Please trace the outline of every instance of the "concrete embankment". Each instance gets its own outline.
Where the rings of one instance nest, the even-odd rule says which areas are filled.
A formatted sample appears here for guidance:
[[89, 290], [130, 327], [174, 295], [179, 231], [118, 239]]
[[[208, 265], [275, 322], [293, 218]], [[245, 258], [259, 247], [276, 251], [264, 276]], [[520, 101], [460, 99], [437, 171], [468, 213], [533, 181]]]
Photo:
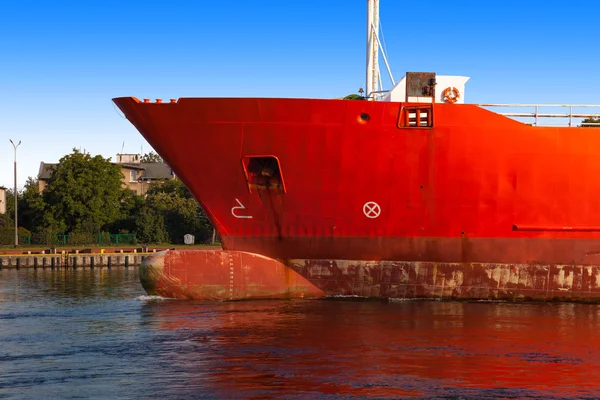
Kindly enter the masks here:
[[0, 269], [5, 268], [60, 268], [69, 267], [73, 268], [82, 267], [103, 267], [122, 266], [126, 267], [133, 266], [139, 266], [146, 257], [155, 252], [145, 252], [125, 253], [120, 252], [116, 253], [69, 253], [47, 254], [14, 254], [0, 255]]

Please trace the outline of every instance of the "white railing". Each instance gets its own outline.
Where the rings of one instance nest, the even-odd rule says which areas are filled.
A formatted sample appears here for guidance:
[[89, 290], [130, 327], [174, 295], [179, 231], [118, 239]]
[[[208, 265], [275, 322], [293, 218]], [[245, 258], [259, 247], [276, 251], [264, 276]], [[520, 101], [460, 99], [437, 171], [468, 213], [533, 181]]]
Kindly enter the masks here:
[[[514, 111], [507, 112], [496, 112], [501, 115], [514, 118], [533, 118], [534, 120], [531, 124], [538, 127], [541, 119], [549, 118], [553, 119], [557, 118], [568, 119], [568, 123], [566, 126], [572, 127], [575, 119], [586, 119], [590, 118], [599, 119], [599, 122], [579, 122], [579, 125], [586, 126], [600, 126], [600, 105], [582, 104], [476, 104], [479, 106], [492, 108], [497, 107], [514, 108]], [[568, 108], [568, 112], [540, 112], [540, 108], [547, 109], [551, 108], [555, 110]], [[596, 108], [597, 112], [593, 113], [577, 111], [578, 108]], [[518, 111], [524, 108], [533, 108], [533, 111]], [[565, 126], [564, 124], [557, 126]], [[520, 121], [523, 122], [530, 122], [528, 121]], [[492, 109], [491, 111], [496, 111]]]

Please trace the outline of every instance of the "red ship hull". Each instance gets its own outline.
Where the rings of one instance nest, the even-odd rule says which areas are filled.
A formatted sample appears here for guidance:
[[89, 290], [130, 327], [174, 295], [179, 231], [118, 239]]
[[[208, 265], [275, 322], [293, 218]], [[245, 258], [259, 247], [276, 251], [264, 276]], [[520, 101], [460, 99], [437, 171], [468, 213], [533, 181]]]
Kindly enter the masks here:
[[[170, 103], [143, 103], [131, 97], [113, 100], [197, 198], [220, 235], [225, 253], [251, 253], [272, 259], [307, 280], [325, 295], [354, 295], [384, 297], [418, 297], [571, 299], [600, 300], [600, 201], [600, 136], [594, 128], [531, 127], [474, 105], [442, 104], [424, 105], [432, 121], [429, 127], [406, 126], [403, 122], [404, 109], [418, 105], [407, 103], [296, 99], [183, 99]], [[159, 284], [149, 287], [157, 294], [176, 295]], [[176, 267], [195, 277], [193, 263]], [[271, 297], [264, 293], [245, 296], [242, 289], [238, 298]], [[192, 280], [185, 287], [201, 287], [206, 283]], [[174, 274], [169, 266], [162, 273]], [[180, 293], [176, 297], [198, 297]], [[228, 287], [229, 279], [220, 283]]]

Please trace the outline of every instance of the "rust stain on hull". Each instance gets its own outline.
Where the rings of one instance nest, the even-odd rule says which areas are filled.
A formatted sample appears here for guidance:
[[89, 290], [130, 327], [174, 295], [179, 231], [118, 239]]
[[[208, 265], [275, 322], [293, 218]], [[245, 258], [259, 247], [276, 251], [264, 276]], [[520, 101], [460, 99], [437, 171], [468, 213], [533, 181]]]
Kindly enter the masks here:
[[299, 259], [282, 261], [255, 254], [236, 251], [216, 250], [169, 250], [147, 258], [140, 268], [140, 280], [148, 293], [173, 298], [228, 300], [271, 298], [315, 298], [329, 296], [356, 296], [378, 298], [413, 299], [511, 300], [569, 301], [600, 302], [600, 266], [556, 264], [551, 265], [480, 263], [405, 262], [397, 261], [308, 260]]
[[299, 260], [292, 267], [330, 295], [343, 295], [407, 299], [418, 298], [441, 299], [488, 300], [531, 300], [554, 301], [600, 301], [600, 267], [596, 266], [465, 263], [394, 262], [390, 261], [374, 262], [337, 260], [333, 261]]

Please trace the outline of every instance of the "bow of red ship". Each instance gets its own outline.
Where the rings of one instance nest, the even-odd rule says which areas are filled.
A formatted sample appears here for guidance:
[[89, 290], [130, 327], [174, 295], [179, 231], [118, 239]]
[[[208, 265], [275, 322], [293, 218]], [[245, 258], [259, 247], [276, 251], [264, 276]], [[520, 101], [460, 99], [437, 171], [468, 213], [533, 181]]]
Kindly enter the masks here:
[[170, 298], [209, 300], [232, 300], [286, 298], [316, 298], [326, 296], [325, 292], [314, 285], [301, 275], [280, 261], [259, 255], [238, 251], [216, 250], [167, 250], [150, 256], [144, 260], [140, 268], [140, 280], [145, 290], [150, 294]]

